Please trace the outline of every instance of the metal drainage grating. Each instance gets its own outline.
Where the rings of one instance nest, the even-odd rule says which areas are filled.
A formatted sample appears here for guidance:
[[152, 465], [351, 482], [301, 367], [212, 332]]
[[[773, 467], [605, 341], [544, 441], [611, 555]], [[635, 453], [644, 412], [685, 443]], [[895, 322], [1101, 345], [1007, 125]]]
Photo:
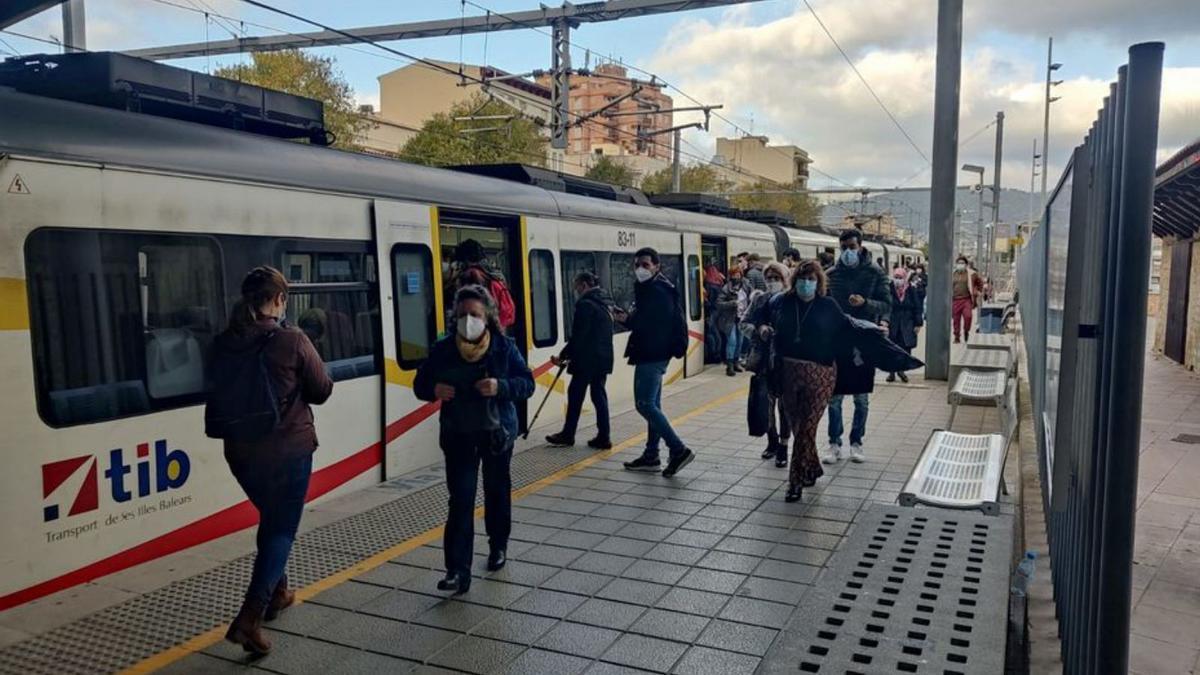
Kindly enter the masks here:
[[[82, 675], [119, 671], [229, 621], [239, 608], [253, 562], [252, 553], [195, 576], [177, 581], [41, 635], [0, 649], [0, 674], [23, 675], [47, 674]], [[443, 483], [408, 493], [369, 510], [300, 535], [294, 545], [287, 572], [294, 585], [305, 586], [347, 568], [368, 557], [444, 523], [447, 510], [447, 493]], [[514, 488], [525, 486], [594, 454], [592, 450], [535, 448], [514, 456], [511, 470]]]
[[791, 643], [785, 650], [802, 673], [934, 673], [941, 675], [989, 675], [1004, 672], [1006, 617], [999, 609], [1007, 606], [1012, 524], [1010, 517], [993, 518], [972, 514], [908, 509], [875, 504], [866, 511], [788, 625], [779, 643]]
[[1182, 433], [1171, 440], [1174, 442], [1186, 444], [1200, 444], [1200, 435], [1194, 434]]

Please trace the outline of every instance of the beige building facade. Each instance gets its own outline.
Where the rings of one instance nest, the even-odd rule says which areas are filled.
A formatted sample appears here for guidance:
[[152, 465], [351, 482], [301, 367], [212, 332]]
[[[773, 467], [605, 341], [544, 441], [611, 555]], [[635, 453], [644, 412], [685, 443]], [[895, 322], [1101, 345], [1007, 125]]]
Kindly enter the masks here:
[[794, 145], [771, 146], [767, 136], [747, 136], [740, 138], [718, 138], [715, 157], [713, 163], [718, 169], [723, 178], [738, 186], [750, 185], [765, 179], [780, 185], [807, 188], [811, 159], [806, 151]]
[[[584, 116], [612, 105], [592, 121], [573, 125], [569, 131], [567, 153], [572, 156], [602, 154], [611, 156], [644, 157], [670, 162], [672, 156], [671, 135], [662, 132], [672, 127], [672, 98], [662, 92], [661, 85], [629, 77], [626, 68], [617, 64], [608, 63], [596, 66], [588, 75], [573, 75], [570, 79], [569, 107], [571, 121], [575, 122]], [[539, 78], [539, 84], [549, 87], [549, 75]], [[630, 96], [635, 89], [641, 90]]]

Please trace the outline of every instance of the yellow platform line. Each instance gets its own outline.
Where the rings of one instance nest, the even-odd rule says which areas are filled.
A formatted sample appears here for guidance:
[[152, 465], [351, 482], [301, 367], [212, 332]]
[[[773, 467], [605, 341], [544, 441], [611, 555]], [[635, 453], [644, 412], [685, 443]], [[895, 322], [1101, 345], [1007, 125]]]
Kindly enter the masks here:
[[[444, 526], [437, 526], [371, 556], [349, 567], [302, 588], [296, 589], [296, 605], [331, 588], [378, 567], [395, 558], [439, 539], [443, 535]], [[227, 624], [221, 624], [182, 643], [145, 659], [121, 671], [121, 675], [145, 674], [163, 668], [189, 655], [199, 652], [221, 641], [227, 628]], [[598, 452], [512, 492], [512, 498], [516, 500], [542, 489], [629, 448], [645, 440], [647, 433], [641, 432], [605, 451]], [[741, 388], [691, 410], [671, 420], [672, 424], [677, 425], [747, 394], [747, 388]], [[475, 518], [482, 517], [483, 507], [475, 509]]]

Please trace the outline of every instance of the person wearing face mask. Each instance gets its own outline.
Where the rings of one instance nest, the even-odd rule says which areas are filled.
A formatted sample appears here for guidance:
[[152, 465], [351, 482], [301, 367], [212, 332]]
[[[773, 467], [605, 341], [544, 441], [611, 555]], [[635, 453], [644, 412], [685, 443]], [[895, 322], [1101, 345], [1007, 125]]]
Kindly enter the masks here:
[[433, 345], [425, 362], [418, 368], [413, 385], [414, 394], [423, 401], [440, 401], [439, 443], [444, 454], [449, 503], [443, 546], [446, 577], [437, 584], [439, 590], [462, 594], [470, 589], [474, 539], [473, 525], [478, 472], [482, 465], [485, 520], [490, 549], [486, 565], [489, 572], [501, 569], [506, 564], [506, 550], [511, 527], [511, 487], [510, 464], [518, 425], [515, 401], [528, 399], [534, 392], [533, 376], [512, 340], [501, 331], [496, 303], [484, 286], [470, 285], [460, 288], [454, 297], [453, 328]]
[[742, 349], [743, 337], [739, 329], [739, 321], [745, 309], [748, 298], [748, 286], [739, 267], [731, 268], [727, 283], [721, 288], [715, 305], [714, 324], [725, 342], [725, 352], [726, 376], [734, 376], [743, 370], [740, 364]]
[[[861, 232], [854, 229], [843, 230], [839, 238], [841, 251], [836, 265], [828, 273], [828, 294], [848, 316], [887, 328], [889, 324], [891, 305], [891, 286], [884, 270], [872, 262], [870, 254], [863, 246]], [[854, 409], [849, 439], [851, 461], [857, 463], [865, 461], [863, 445], [869, 408], [869, 394], [874, 390], [875, 368], [853, 353], [847, 353], [838, 362], [837, 385], [829, 404], [829, 446], [823, 461], [832, 464], [842, 459], [843, 401], [846, 394], [853, 397]]]
[[793, 270], [798, 267], [802, 260], [802, 257], [799, 251], [795, 248], [789, 248], [784, 251], [782, 258], [782, 262], [789, 271]]
[[827, 279], [818, 261], [810, 260], [802, 263], [793, 273], [791, 289], [772, 297], [763, 310], [758, 331], [761, 338], [772, 341], [776, 353], [774, 374], [780, 385], [779, 394], [784, 416], [791, 426], [793, 442], [788, 489], [784, 501], [793, 502], [800, 500], [804, 487], [811, 487], [824, 472], [817, 451], [816, 432], [836, 385], [839, 355], [851, 331], [850, 322], [836, 302], [827, 296]]
[[767, 290], [762, 292], [756, 292], [751, 299], [744, 324], [747, 333], [752, 336], [753, 343], [748, 367], [759, 377], [766, 378], [767, 397], [768, 445], [761, 455], [763, 459], [775, 459], [777, 468], [787, 467], [791, 428], [780, 398], [781, 382], [776, 369], [772, 369], [773, 355], [773, 345], [769, 339], [764, 339], [758, 330], [769, 322], [765, 309], [772, 299], [788, 290], [788, 281], [793, 271], [777, 261], [767, 264], [764, 274]]
[[[295, 594], [288, 586], [286, 565], [301, 518], [312, 467], [312, 457], [318, 446], [311, 406], [323, 404], [332, 394], [333, 384], [316, 349], [304, 332], [284, 322], [289, 284], [278, 270], [265, 266], [250, 271], [241, 284], [242, 298], [233, 308], [227, 330], [216, 338], [209, 361], [209, 381], [214, 383], [205, 412], [206, 434], [224, 439], [224, 455], [233, 475], [259, 514], [257, 552], [243, 606], [226, 634], [226, 639], [242, 646], [245, 651], [261, 654], [271, 651], [271, 643], [260, 630], [264, 619], [271, 620], [295, 601]], [[264, 397], [270, 400], [272, 410], [252, 407]], [[260, 368], [265, 363], [266, 379]], [[270, 418], [265, 425], [258, 420]]]
[[955, 267], [952, 277], [952, 324], [955, 344], [969, 338], [974, 308], [978, 307], [980, 295], [982, 291], [982, 280], [969, 266], [969, 262], [966, 257], [960, 255], [956, 260]]
[[575, 435], [582, 409], [585, 394], [590, 390], [591, 398], [596, 414], [597, 436], [587, 442], [589, 447], [603, 450], [611, 448], [608, 402], [605, 386], [606, 377], [613, 371], [613, 322], [610, 309], [612, 301], [607, 292], [599, 286], [599, 281], [595, 274], [585, 271], [576, 275], [573, 284], [577, 299], [572, 320], [570, 337], [561, 353], [550, 360], [556, 365], [567, 364], [567, 370], [571, 377], [567, 390], [568, 403], [562, 430], [545, 438], [551, 446], [565, 447], [574, 445]]
[[[889, 331], [889, 339], [910, 354], [917, 344], [918, 332], [923, 325], [923, 305], [920, 300], [919, 291], [912, 284], [908, 271], [903, 266], [893, 269], [891, 321]], [[898, 376], [905, 384], [910, 380], [904, 371], [888, 373], [887, 382], [894, 382]]]
[[657, 251], [647, 247], [637, 251], [634, 256], [634, 274], [637, 281], [634, 291], [635, 304], [630, 312], [614, 311], [614, 318], [630, 329], [625, 355], [634, 369], [634, 395], [636, 411], [647, 421], [647, 444], [641, 456], [624, 464], [625, 469], [633, 471], [657, 471], [661, 467], [659, 444], [665, 441], [669, 451], [669, 459], [662, 471], [663, 477], [671, 477], [694, 459], [694, 454], [677, 435], [661, 408], [662, 380], [670, 359], [685, 357], [688, 340], [687, 327], [682, 304], [677, 290], [660, 272], [660, 260]]

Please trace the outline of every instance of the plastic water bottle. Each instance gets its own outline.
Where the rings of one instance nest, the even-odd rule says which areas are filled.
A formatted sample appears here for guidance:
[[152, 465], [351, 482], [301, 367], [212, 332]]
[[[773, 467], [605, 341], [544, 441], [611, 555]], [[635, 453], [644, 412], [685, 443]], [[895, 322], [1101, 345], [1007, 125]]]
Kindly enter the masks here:
[[1034, 577], [1036, 566], [1036, 552], [1031, 550], [1026, 552], [1024, 558], [1018, 566], [1014, 573], [1011, 588], [1011, 593], [1019, 597], [1025, 597], [1030, 583]]

